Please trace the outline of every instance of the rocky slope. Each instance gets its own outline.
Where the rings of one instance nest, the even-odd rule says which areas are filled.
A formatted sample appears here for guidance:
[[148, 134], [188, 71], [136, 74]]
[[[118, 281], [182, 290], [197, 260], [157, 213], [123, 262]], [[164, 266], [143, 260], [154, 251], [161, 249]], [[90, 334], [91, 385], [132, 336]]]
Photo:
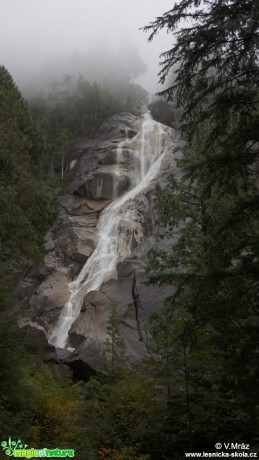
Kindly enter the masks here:
[[[17, 301], [16, 312], [19, 319], [19, 324], [31, 345], [35, 341], [52, 351], [51, 359], [58, 362], [65, 362], [81, 377], [83, 367], [86, 375], [97, 369], [102, 355], [102, 345], [106, 337], [105, 331], [109, 314], [114, 304], [118, 312], [122, 333], [127, 349], [127, 354], [130, 361], [135, 362], [142, 358], [147, 352], [149, 318], [151, 313], [161, 308], [165, 299], [170, 293], [170, 288], [146, 286], [146, 259], [148, 251], [155, 243], [156, 220], [153, 203], [154, 188], [157, 181], [163, 182], [167, 173], [175, 168], [173, 153], [176, 149], [175, 132], [167, 127], [171, 140], [161, 164], [159, 175], [134, 199], [134, 236], [131, 253], [123, 260], [118, 261], [116, 275], [104, 282], [99, 290], [88, 292], [84, 297], [80, 313], [69, 332], [69, 347], [75, 350], [57, 349], [47, 344], [48, 337], [70, 295], [68, 283], [74, 280], [96, 247], [98, 239], [97, 227], [101, 212], [114, 200], [114, 196], [121, 196], [130, 188], [132, 179], [130, 171], [131, 157], [135, 152], [129, 149], [120, 156], [118, 167], [118, 147], [125, 138], [134, 139], [142, 124], [142, 119], [127, 113], [108, 119], [101, 127], [96, 139], [83, 141], [73, 146], [74, 156], [70, 164], [74, 171], [74, 177], [66, 193], [57, 200], [58, 218], [54, 226], [45, 237], [46, 254], [43, 266], [39, 268], [31, 267], [17, 289], [16, 295]], [[122, 231], [127, 231], [127, 221]]]

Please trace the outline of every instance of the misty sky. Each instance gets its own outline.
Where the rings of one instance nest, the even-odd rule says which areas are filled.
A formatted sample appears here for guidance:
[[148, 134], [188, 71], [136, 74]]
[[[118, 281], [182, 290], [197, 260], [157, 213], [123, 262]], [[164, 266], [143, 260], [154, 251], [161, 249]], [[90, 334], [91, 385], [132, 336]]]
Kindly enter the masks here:
[[157, 90], [157, 79], [159, 55], [162, 51], [170, 48], [172, 43], [172, 37], [163, 32], [151, 43], [147, 42], [148, 35], [138, 29], [172, 8], [174, 0], [17, 0], [0, 0], [0, 64], [5, 65], [11, 73], [18, 84], [28, 78], [37, 74], [46, 63], [49, 57], [60, 55], [65, 56], [77, 51], [84, 54], [97, 48], [105, 50], [117, 49], [123, 41], [132, 42], [138, 49], [141, 57], [148, 67], [147, 73], [136, 81], [142, 84], [148, 91], [153, 92]]

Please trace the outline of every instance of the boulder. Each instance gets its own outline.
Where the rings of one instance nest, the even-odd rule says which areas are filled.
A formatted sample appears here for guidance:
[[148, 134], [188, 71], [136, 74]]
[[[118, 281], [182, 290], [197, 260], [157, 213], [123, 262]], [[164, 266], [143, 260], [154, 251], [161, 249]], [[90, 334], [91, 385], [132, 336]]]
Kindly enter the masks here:
[[82, 196], [95, 200], [110, 200], [124, 192], [128, 190], [130, 183], [129, 177], [125, 176], [118, 176], [111, 173], [106, 173], [102, 172], [96, 174], [90, 179], [85, 182], [78, 187], [77, 193]]
[[29, 310], [34, 312], [33, 317], [36, 321], [37, 318], [37, 323], [42, 326], [47, 330], [50, 324], [57, 320], [61, 310], [69, 298], [70, 293], [69, 293], [67, 272], [60, 270], [48, 276], [48, 278], [40, 284], [40, 285], [31, 297], [29, 303]]
[[29, 278], [23, 278], [15, 290], [14, 295], [17, 300], [22, 301], [22, 300], [31, 296], [35, 288], [35, 281]]
[[78, 373], [82, 372], [86, 374], [86, 378], [88, 378], [95, 372], [99, 370], [103, 357], [103, 350], [102, 346], [98, 340], [92, 337], [85, 339], [82, 343], [73, 354], [73, 356], [69, 359], [68, 364], [73, 370], [77, 372], [77, 376], [78, 378]]
[[[91, 291], [85, 296], [80, 315], [79, 316], [72, 326], [69, 333], [71, 347], [77, 346], [87, 337], [93, 337], [101, 342], [105, 341], [107, 337], [106, 330], [108, 318], [113, 306], [115, 306], [118, 312], [119, 319], [132, 321], [132, 315], [128, 315], [127, 313], [129, 306], [133, 304], [132, 289], [133, 277], [120, 280], [120, 284], [115, 280], [111, 280], [103, 285], [100, 291]], [[137, 321], [134, 316], [134, 321]], [[133, 327], [136, 327], [135, 322]]]
[[171, 105], [167, 102], [159, 99], [153, 102], [148, 105], [148, 109], [149, 109], [153, 118], [157, 121], [166, 125], [171, 126], [174, 124], [175, 120], [173, 109]]
[[46, 351], [53, 351], [56, 349], [49, 344], [46, 335], [44, 328], [28, 319], [25, 318], [18, 323], [21, 330], [22, 337], [27, 348], [32, 352], [34, 352], [42, 349]]

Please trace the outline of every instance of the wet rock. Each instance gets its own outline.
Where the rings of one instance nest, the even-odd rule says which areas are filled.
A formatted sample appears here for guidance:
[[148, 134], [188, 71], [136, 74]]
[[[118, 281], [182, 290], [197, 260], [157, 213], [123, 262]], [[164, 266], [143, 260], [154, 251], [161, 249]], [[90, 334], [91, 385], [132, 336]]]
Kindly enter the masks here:
[[112, 152], [111, 152], [107, 155], [100, 159], [99, 162], [102, 165], [115, 165], [117, 162], [117, 154], [116, 150]]
[[[122, 196], [130, 188], [133, 177], [132, 171], [142, 167], [138, 141], [135, 137], [141, 122], [132, 114], [122, 114], [109, 119], [100, 129], [99, 138], [92, 140], [82, 140], [74, 146], [74, 156], [72, 155], [74, 177], [65, 194], [58, 198], [56, 202], [58, 218], [54, 226], [46, 236], [44, 266], [30, 269], [18, 288], [16, 293], [17, 303], [15, 314], [28, 322], [23, 324], [24, 330], [31, 339], [36, 335], [44, 348], [46, 344], [46, 333], [50, 331], [70, 297], [68, 282], [73, 281], [95, 249], [98, 241], [98, 224], [101, 212], [110, 204], [114, 197]], [[120, 257], [114, 270], [98, 292], [92, 290], [84, 298], [80, 314], [69, 331], [69, 347], [76, 349], [68, 354], [67, 350], [59, 349], [49, 357], [56, 366], [69, 366], [77, 379], [86, 379], [99, 368], [103, 355], [103, 347], [107, 336], [106, 331], [108, 318], [113, 306], [117, 309], [121, 332], [127, 348], [127, 355], [130, 362], [135, 363], [145, 356], [150, 314], [161, 308], [166, 298], [172, 291], [167, 287], [147, 287], [146, 263], [148, 250], [156, 244], [152, 238], [156, 228], [156, 218], [153, 205], [154, 188], [158, 180], [163, 184], [163, 176], [175, 167], [172, 162], [172, 149], [168, 149], [167, 154], [161, 165], [161, 177], [155, 179], [138, 194], [133, 202], [121, 210], [121, 217], [119, 231], [127, 236], [126, 241], [127, 251], [122, 244]], [[133, 140], [125, 147], [122, 143], [126, 137]], [[164, 146], [159, 144], [159, 149], [163, 150]]]
[[148, 105], [148, 109], [149, 109], [153, 118], [157, 121], [161, 123], [165, 124], [169, 126], [172, 126], [175, 121], [175, 119], [173, 109], [166, 101], [160, 100], [158, 100], [153, 102]]
[[73, 352], [67, 349], [60, 348], [56, 348], [53, 356], [53, 360], [54, 360], [57, 362], [65, 362], [69, 360], [73, 353]]
[[44, 257], [44, 262], [46, 270], [46, 276], [57, 269], [57, 261], [54, 255], [54, 253], [50, 254], [49, 254]]
[[116, 132], [120, 132], [121, 133], [123, 129], [128, 128], [129, 128], [129, 125], [136, 121], [136, 117], [132, 114], [125, 112], [118, 115], [115, 115], [106, 120], [100, 127], [98, 131], [100, 135], [107, 137], [113, 136], [113, 138], [116, 134]]
[[80, 185], [77, 191], [78, 194], [94, 200], [110, 200], [115, 196], [115, 192], [118, 195], [128, 190], [130, 183], [130, 179], [126, 176], [117, 176], [111, 173], [99, 173], [95, 175], [91, 179]]
[[125, 129], [125, 127], [121, 127], [120, 129], [119, 127], [119, 131], [127, 138], [132, 138], [136, 136], [137, 134], [138, 133], [134, 130], [126, 127]]
[[44, 328], [35, 323], [30, 320], [23, 319], [23, 320], [19, 322], [19, 326], [21, 329], [21, 333], [25, 343], [26, 347], [32, 352], [42, 349], [46, 351], [54, 351], [55, 349], [53, 346], [49, 345]]
[[99, 370], [103, 357], [103, 349], [99, 341], [92, 337], [85, 339], [83, 343], [77, 348], [76, 352], [73, 353], [73, 357], [69, 359], [68, 365], [75, 371], [76, 369], [79, 374], [81, 368], [83, 368], [86, 373], [86, 378], [88, 378], [95, 372]]
[[59, 315], [60, 311], [68, 300], [70, 295], [68, 287], [68, 282], [67, 275], [60, 270], [55, 273], [51, 274], [46, 280], [41, 283], [30, 299], [29, 304], [29, 309], [35, 311], [34, 315], [37, 319], [37, 322], [43, 326], [47, 329], [52, 322], [56, 321]]
[[53, 239], [53, 233], [54, 232], [50, 231], [45, 235], [44, 241], [45, 241], [44, 245], [44, 249], [48, 252], [53, 250], [55, 247], [55, 245]]
[[35, 288], [35, 281], [34, 281], [31, 279], [24, 278], [19, 284], [15, 290], [14, 295], [16, 299], [20, 301], [26, 298], [32, 294]]
[[148, 355], [147, 350], [145, 344], [141, 341], [140, 340], [138, 330], [136, 330], [136, 328], [129, 327], [131, 326], [125, 322], [121, 327], [121, 331], [124, 342], [126, 346], [127, 353], [127, 357], [130, 363], [132, 364], [136, 364], [141, 360]]
[[106, 200], [98, 201], [87, 199], [86, 201], [87, 205], [91, 210], [99, 212], [103, 210], [110, 202], [110, 200]]
[[107, 337], [106, 330], [107, 322], [112, 306], [112, 300], [100, 291], [92, 291], [86, 295], [86, 296], [79, 316], [72, 326], [69, 332], [69, 342], [72, 347], [76, 347], [86, 339], [91, 337], [103, 343]]
[[[86, 296], [79, 316], [73, 325], [69, 333], [69, 342], [70, 346], [83, 349], [85, 339], [94, 340], [101, 344], [108, 338], [106, 331], [108, 318], [112, 308], [115, 307], [117, 311], [121, 329], [121, 332], [125, 342], [127, 350], [127, 355], [130, 362], [135, 363], [146, 354], [144, 343], [141, 343], [141, 339], [139, 334], [136, 313], [136, 308], [134, 302], [132, 288], [133, 290], [133, 275], [127, 278], [120, 278], [120, 283], [115, 280], [111, 280], [103, 285], [100, 291], [93, 291], [87, 294]], [[82, 359], [86, 359], [87, 355], [86, 350]]]

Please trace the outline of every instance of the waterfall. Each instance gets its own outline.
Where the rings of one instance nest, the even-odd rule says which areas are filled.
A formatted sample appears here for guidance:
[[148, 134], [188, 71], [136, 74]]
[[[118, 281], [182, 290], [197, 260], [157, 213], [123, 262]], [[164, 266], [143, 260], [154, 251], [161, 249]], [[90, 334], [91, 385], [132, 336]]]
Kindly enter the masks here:
[[98, 225], [98, 240], [97, 247], [88, 259], [76, 280], [69, 284], [70, 298], [63, 308], [59, 318], [48, 337], [49, 342], [56, 347], [67, 348], [69, 330], [79, 315], [86, 293], [99, 290], [104, 282], [117, 277], [116, 267], [118, 262], [125, 260], [132, 253], [132, 244], [135, 228], [135, 205], [134, 200], [139, 193], [145, 190], [158, 174], [163, 156], [171, 142], [168, 132], [170, 129], [151, 119], [150, 114], [144, 114], [140, 132], [132, 139], [127, 138], [117, 147], [117, 161], [115, 167], [115, 174], [126, 173], [122, 165], [126, 163], [119, 160], [127, 158], [127, 173], [131, 179], [131, 189], [118, 198], [115, 186], [113, 192], [114, 198], [113, 202], [105, 208], [100, 217]]

